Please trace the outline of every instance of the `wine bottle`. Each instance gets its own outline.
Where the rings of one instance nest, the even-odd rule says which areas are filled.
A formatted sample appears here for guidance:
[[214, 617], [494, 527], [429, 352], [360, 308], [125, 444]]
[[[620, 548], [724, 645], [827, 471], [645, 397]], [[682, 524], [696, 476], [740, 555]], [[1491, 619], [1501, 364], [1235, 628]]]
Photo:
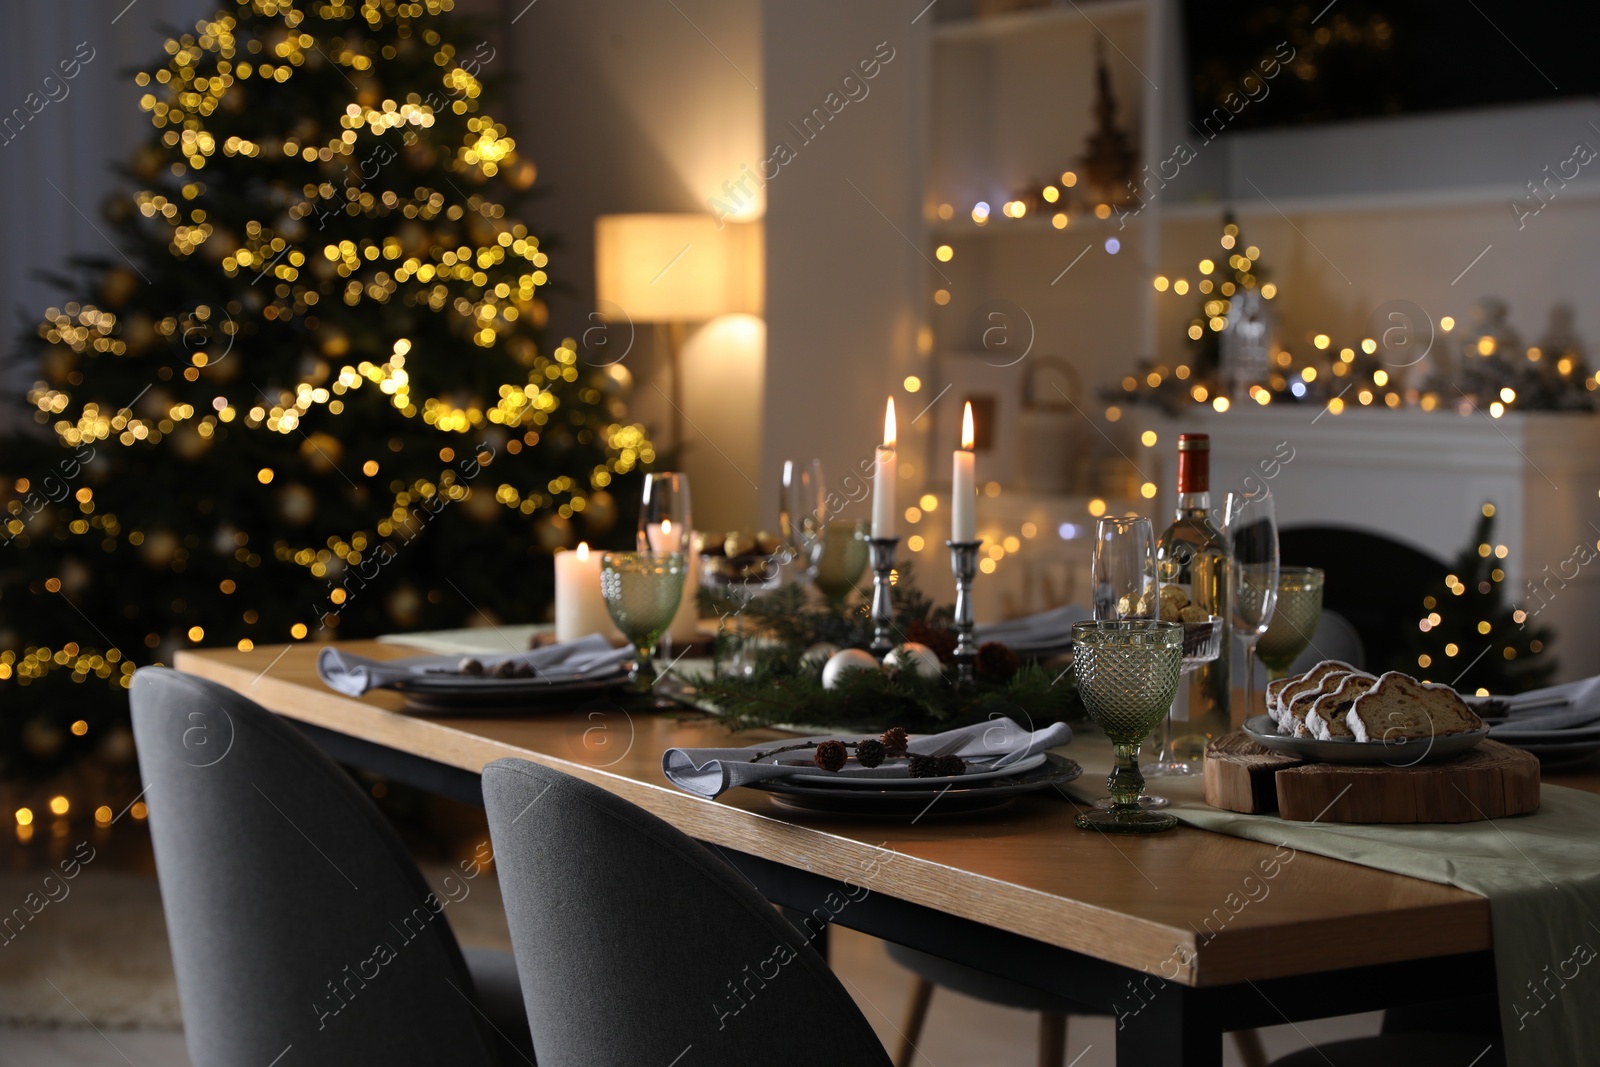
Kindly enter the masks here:
[[1221, 657], [1188, 673], [1181, 684], [1173, 713], [1173, 758], [1191, 763], [1201, 759], [1206, 742], [1231, 730], [1229, 676], [1227, 654], [1231, 641], [1227, 607], [1229, 555], [1227, 544], [1211, 511], [1209, 488], [1209, 435], [1188, 433], [1179, 435], [1177, 470], [1178, 506], [1175, 521], [1161, 534], [1157, 547], [1157, 571], [1162, 586], [1178, 586], [1192, 604], [1224, 620]]

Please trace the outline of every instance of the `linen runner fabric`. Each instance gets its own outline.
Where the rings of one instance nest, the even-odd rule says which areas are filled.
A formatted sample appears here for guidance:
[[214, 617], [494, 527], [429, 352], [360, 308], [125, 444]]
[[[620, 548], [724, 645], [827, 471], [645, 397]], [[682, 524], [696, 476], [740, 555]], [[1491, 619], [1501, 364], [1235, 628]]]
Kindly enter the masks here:
[[[996, 769], [1011, 765], [1037, 753], [1066, 744], [1071, 740], [1071, 729], [1066, 723], [1055, 723], [1038, 730], [1029, 731], [1008, 718], [999, 718], [936, 734], [915, 737], [908, 745], [909, 754], [944, 753], [984, 762], [984, 769]], [[749, 762], [759, 748], [774, 748], [786, 743], [780, 740], [756, 746], [737, 748], [668, 749], [663, 756], [663, 772], [670, 782], [685, 791], [706, 797], [715, 797], [731, 788], [794, 775], [819, 773], [816, 767]]]
[[[321, 650], [318, 657], [318, 674], [326, 684], [345, 695], [358, 696], [373, 688], [388, 688], [416, 681], [429, 669], [455, 670], [462, 659], [460, 655], [424, 655], [392, 660], [374, 660], [329, 646]], [[610, 672], [634, 658], [632, 648], [613, 649], [604, 636], [593, 634], [577, 640], [523, 652], [514, 652], [496, 656], [482, 655], [475, 657], [489, 669], [504, 661], [519, 660], [533, 668], [537, 680], [553, 683], [575, 680], [589, 675]]]
[[1187, 801], [1168, 809], [1185, 823], [1198, 828], [1309, 852], [1465, 889], [1489, 899], [1497, 978], [1507, 1061], [1513, 1067], [1591, 1063], [1600, 1040], [1600, 795], [1547, 784], [1542, 787], [1541, 808], [1534, 814], [1466, 824], [1370, 825], [1288, 822], [1273, 816], [1238, 814]]

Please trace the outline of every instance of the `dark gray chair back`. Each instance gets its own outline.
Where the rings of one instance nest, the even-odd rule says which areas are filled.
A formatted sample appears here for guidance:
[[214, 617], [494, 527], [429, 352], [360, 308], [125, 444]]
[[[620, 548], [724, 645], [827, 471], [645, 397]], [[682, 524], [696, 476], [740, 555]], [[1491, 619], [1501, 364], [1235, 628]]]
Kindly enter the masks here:
[[541, 1067], [654, 1064], [664, 1067], [817, 1067], [888, 1067], [889, 1059], [868, 1023], [825, 962], [748, 882], [704, 847], [651, 814], [591, 784], [530, 762], [501, 758], [483, 771], [483, 790], [511, 937]]
[[496, 1062], [459, 949], [443, 913], [452, 891], [441, 899], [430, 890], [394, 832], [350, 778], [287, 723], [221, 685], [160, 667], [137, 671], [131, 693], [133, 726], [189, 1051], [197, 1067], [308, 1064], [491, 1064]]

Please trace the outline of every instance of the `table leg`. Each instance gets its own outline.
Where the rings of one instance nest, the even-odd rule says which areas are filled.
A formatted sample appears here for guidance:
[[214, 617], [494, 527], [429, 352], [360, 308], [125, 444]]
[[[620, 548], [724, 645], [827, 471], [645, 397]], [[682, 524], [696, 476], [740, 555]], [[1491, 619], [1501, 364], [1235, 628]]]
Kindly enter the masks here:
[[1189, 988], [1170, 983], [1159, 990], [1142, 1008], [1119, 1017], [1116, 1038], [1116, 1067], [1223, 1067], [1223, 1033], [1218, 1021], [1208, 1012], [1203, 1012], [1197, 998], [1191, 996]]

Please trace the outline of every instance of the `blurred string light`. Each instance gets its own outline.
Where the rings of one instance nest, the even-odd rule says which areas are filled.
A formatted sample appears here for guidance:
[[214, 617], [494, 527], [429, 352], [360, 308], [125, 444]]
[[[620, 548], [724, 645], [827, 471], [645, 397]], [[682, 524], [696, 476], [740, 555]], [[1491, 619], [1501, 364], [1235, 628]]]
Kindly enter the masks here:
[[[1241, 293], [1256, 289], [1264, 302], [1278, 298], [1278, 286], [1262, 279], [1260, 246], [1244, 243], [1237, 225], [1229, 221], [1218, 238], [1219, 255], [1199, 257], [1194, 266], [1200, 281], [1192, 285], [1203, 297], [1197, 314], [1182, 326], [1194, 349], [1188, 359], [1171, 362], [1144, 361], [1115, 388], [1106, 390], [1106, 421], [1118, 421], [1125, 403], [1151, 403], [1175, 413], [1189, 405], [1209, 405], [1217, 412], [1229, 411], [1240, 397], [1224, 395], [1216, 374], [1216, 346]], [[1429, 412], [1448, 406], [1467, 416], [1480, 410], [1475, 396], [1456, 403], [1417, 379], [1418, 371], [1402, 376], [1387, 362], [1377, 337], [1363, 335], [1341, 346], [1329, 331], [1309, 330], [1296, 342], [1273, 349], [1267, 376], [1243, 390], [1260, 407], [1279, 399], [1325, 405], [1327, 412], [1336, 416], [1353, 407], [1416, 407]], [[1570, 406], [1587, 409], [1590, 405], [1581, 392], [1600, 392], [1600, 374], [1589, 374], [1580, 357], [1567, 355], [1554, 365], [1555, 377], [1570, 384]], [[1498, 420], [1528, 398], [1515, 387], [1496, 385], [1481, 398], [1481, 412]], [[1189, 295], [1192, 283], [1184, 277], [1163, 273], [1152, 276], [1151, 285], [1157, 294]], [[1463, 339], [1485, 358], [1496, 355], [1496, 339], [1489, 335]], [[1455, 329], [1456, 319], [1445, 315], [1437, 321], [1444, 335]], [[1544, 355], [1537, 347], [1526, 350], [1528, 364], [1539, 364]], [[1462, 343], [1435, 333], [1434, 346]]]

